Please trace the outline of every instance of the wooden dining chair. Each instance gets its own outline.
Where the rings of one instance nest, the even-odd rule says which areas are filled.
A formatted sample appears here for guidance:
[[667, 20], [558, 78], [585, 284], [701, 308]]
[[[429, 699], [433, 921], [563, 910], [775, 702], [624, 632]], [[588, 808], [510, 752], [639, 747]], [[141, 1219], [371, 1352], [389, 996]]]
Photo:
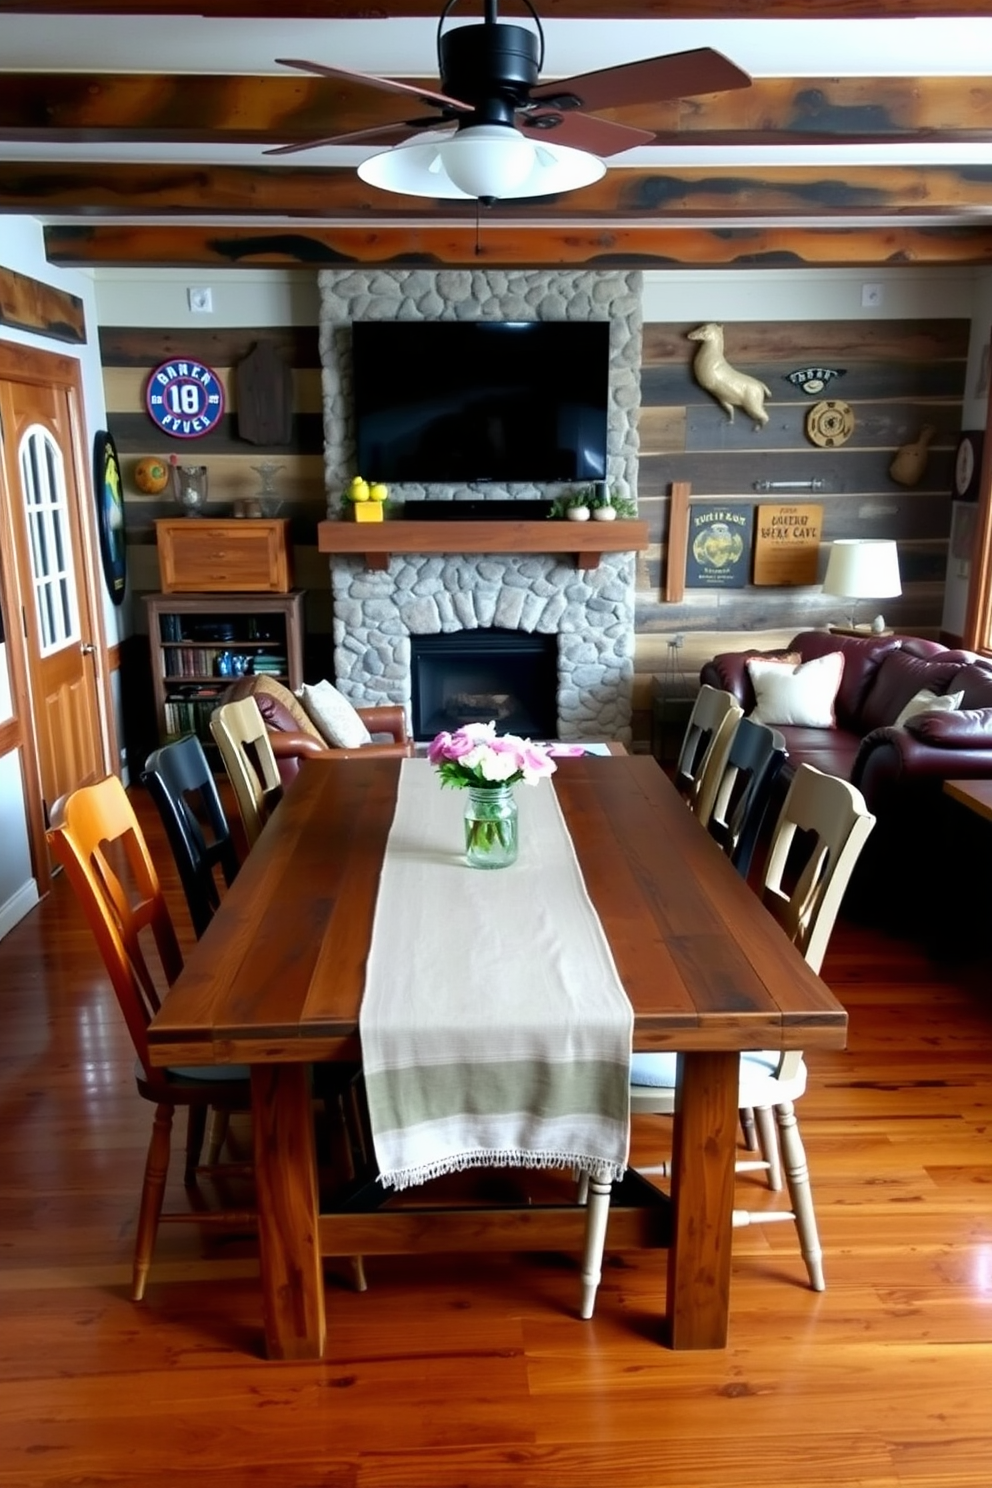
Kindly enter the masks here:
[[230, 829], [213, 774], [199, 738], [191, 734], [157, 748], [148, 756], [141, 778], [158, 810], [173, 854], [196, 936], [202, 935], [220, 904], [219, 870], [228, 887], [235, 879], [239, 865]]
[[[796, 771], [775, 827], [763, 881], [762, 900], [813, 970], [818, 973], [850, 876], [875, 822], [858, 789], [805, 763]], [[733, 1211], [733, 1227], [787, 1220], [794, 1221], [812, 1289], [825, 1289], [820, 1245], [806, 1159], [794, 1107], [806, 1088], [807, 1069], [799, 1050], [743, 1052], [740, 1067], [739, 1106], [753, 1109], [763, 1156], [737, 1162], [737, 1172], [765, 1169], [771, 1188], [780, 1189], [783, 1158], [791, 1208], [778, 1211]], [[630, 1092], [632, 1113], [674, 1115], [677, 1054], [669, 1052], [633, 1055]], [[581, 1316], [591, 1318], [601, 1271], [610, 1192], [609, 1185], [592, 1180], [587, 1186], [589, 1210], [582, 1270]], [[670, 1177], [669, 1164], [640, 1168], [640, 1172]]]
[[674, 780], [676, 787], [685, 798], [690, 808], [704, 826], [708, 825], [734, 732], [744, 710], [730, 692], [704, 684], [697, 695], [683, 739], [676, 766]]
[[[156, 1068], [149, 1062], [148, 1026], [182, 967], [182, 956], [154, 864], [132, 806], [118, 777], [110, 777], [66, 795], [54, 808], [48, 838], [54, 856], [62, 866], [94, 934], [137, 1055], [136, 1089], [156, 1107], [144, 1173], [133, 1263], [132, 1299], [142, 1300], [162, 1210], [170, 1156], [172, 1128], [176, 1107], [188, 1108], [185, 1174], [186, 1186], [194, 1186], [209, 1111], [247, 1111], [250, 1107], [249, 1072], [245, 1066]], [[169, 1217], [254, 1228], [255, 1218], [250, 1210], [181, 1213]], [[210, 1152], [207, 1166], [215, 1165], [218, 1153]]]
[[270, 814], [281, 799], [283, 788], [272, 744], [255, 697], [248, 697], [225, 703], [213, 711], [210, 720], [210, 729], [234, 792], [249, 848], [256, 842]]
[[708, 830], [730, 858], [743, 878], [747, 878], [758, 838], [776, 781], [787, 759], [787, 751], [783, 734], [770, 726], [742, 716], [734, 730], [708, 824]]

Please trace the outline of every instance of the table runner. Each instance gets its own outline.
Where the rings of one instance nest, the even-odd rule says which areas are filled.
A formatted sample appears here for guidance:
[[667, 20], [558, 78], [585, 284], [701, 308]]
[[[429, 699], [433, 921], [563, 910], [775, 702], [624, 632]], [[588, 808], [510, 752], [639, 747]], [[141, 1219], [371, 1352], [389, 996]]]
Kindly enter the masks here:
[[568, 1167], [613, 1181], [623, 1176], [629, 1147], [629, 1078], [633, 1017], [597, 914], [589, 899], [551, 779], [514, 788], [519, 810], [520, 851], [516, 865], [496, 871], [471, 870], [464, 860], [463, 791], [443, 788], [427, 760], [402, 762], [396, 809], [383, 860], [360, 1021], [363, 1064], [380, 1181], [396, 1190], [472, 1166]]

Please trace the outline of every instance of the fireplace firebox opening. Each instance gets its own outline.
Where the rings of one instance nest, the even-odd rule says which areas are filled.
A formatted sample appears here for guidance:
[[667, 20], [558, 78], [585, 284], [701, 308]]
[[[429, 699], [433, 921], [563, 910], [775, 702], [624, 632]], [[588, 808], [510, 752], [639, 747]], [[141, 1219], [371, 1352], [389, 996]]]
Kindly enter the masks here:
[[411, 636], [412, 725], [415, 741], [430, 741], [439, 731], [451, 731], [467, 723], [495, 721], [498, 731], [536, 739], [554, 738], [557, 734], [558, 645], [557, 636], [493, 629]]

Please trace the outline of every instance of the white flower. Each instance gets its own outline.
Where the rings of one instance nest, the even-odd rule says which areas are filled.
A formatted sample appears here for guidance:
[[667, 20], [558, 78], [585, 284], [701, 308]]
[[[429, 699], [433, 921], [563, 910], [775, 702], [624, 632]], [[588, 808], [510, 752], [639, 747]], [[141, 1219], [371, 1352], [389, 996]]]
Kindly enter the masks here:
[[496, 753], [492, 751], [486, 751], [478, 763], [480, 772], [485, 780], [496, 782], [502, 782], [519, 773], [519, 761], [514, 755], [508, 752]]

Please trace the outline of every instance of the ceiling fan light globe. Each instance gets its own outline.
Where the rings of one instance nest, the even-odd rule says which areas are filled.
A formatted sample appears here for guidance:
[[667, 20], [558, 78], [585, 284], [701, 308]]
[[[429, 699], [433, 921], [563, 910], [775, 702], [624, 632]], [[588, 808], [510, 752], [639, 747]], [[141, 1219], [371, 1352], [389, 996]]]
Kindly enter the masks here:
[[534, 145], [514, 128], [504, 125], [477, 125], [460, 129], [454, 136], [440, 147], [439, 154], [449, 179], [469, 196], [501, 198], [514, 193], [531, 174], [535, 159]]
[[362, 180], [377, 188], [399, 194], [438, 199], [470, 200], [472, 196], [451, 182], [438, 149], [449, 137], [436, 135], [430, 139], [416, 137], [393, 148], [371, 156], [359, 165], [357, 173]]
[[[532, 140], [505, 126], [472, 126], [455, 134], [440, 131], [419, 135], [392, 148], [370, 156], [358, 168], [359, 177], [376, 188], [403, 195], [450, 200], [528, 199], [568, 192], [593, 183], [602, 177], [607, 167], [597, 155], [551, 142], [545, 136]], [[516, 185], [509, 186], [505, 176], [498, 184], [494, 178], [472, 181], [478, 190], [467, 191], [450, 176], [444, 152], [464, 136], [484, 128], [496, 130], [500, 136], [508, 134], [519, 137], [528, 154], [528, 168]], [[469, 179], [454, 165], [462, 181]]]
[[606, 171], [606, 164], [597, 156], [574, 148], [551, 143], [543, 137], [533, 142], [534, 161], [532, 170], [520, 185], [506, 195], [517, 198], [530, 198], [564, 193], [590, 185], [602, 178]]

